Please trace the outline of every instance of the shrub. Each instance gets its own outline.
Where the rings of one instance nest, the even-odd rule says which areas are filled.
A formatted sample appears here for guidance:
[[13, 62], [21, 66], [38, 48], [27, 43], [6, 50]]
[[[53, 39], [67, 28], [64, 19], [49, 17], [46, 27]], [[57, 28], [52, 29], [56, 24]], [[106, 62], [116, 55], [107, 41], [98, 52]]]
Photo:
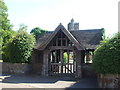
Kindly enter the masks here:
[[13, 40], [9, 45], [9, 52], [10, 62], [17, 63], [28, 63], [29, 62], [28, 58], [31, 56], [32, 50], [34, 46], [35, 42], [35, 39], [33, 35], [29, 34], [25, 31], [21, 31], [23, 30], [19, 31], [18, 33]]
[[1, 34], [0, 39], [0, 44], [1, 48], [0, 53], [2, 56], [1, 60], [2, 59], [7, 61], [9, 59], [8, 54], [7, 47], [9, 42], [10, 43], [12, 41], [16, 33], [15, 31], [11, 30], [3, 30], [3, 28], [0, 32], [0, 36]]
[[111, 38], [107, 40], [102, 41], [100, 46], [96, 49], [94, 53], [96, 54], [94, 54], [93, 63], [93, 67], [96, 71], [97, 73], [110, 74], [120, 74], [120, 55], [119, 57], [120, 53], [120, 33], [117, 34]]

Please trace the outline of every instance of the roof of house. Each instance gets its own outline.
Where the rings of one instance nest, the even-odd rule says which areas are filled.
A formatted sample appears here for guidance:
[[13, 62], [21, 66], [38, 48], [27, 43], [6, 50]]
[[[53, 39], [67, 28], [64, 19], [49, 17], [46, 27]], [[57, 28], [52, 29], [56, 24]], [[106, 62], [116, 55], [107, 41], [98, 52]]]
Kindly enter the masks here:
[[62, 24], [61, 24], [54, 30], [56, 31], [50, 31], [44, 34], [39, 38], [37, 42], [36, 49], [38, 49], [43, 50], [53, 38], [57, 33], [59, 30], [62, 30], [67, 37], [74, 43], [79, 50], [86, 49], [94, 49], [99, 45], [101, 40], [102, 40], [102, 30], [104, 30], [103, 28], [101, 29], [94, 29], [84, 30], [70, 31], [66, 30]]

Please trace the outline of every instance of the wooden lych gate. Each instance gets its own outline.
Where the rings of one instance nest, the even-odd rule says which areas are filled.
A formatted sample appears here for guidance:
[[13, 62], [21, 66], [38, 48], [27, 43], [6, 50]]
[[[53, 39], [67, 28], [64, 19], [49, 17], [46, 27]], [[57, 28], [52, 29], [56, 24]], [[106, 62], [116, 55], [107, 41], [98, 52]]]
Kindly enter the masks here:
[[35, 72], [39, 73], [44, 76], [55, 75], [72, 75], [79, 78], [86, 75], [87, 76], [91, 72], [89, 63], [92, 63], [92, 56], [93, 58], [95, 48], [99, 45], [100, 42], [102, 37], [102, 33], [103, 29], [89, 30], [78, 30], [72, 31], [66, 30], [62, 24], [61, 24], [53, 31], [48, 32], [43, 35], [38, 39], [36, 47], [32, 56], [32, 60], [33, 68]]
[[70, 32], [63, 27], [64, 26], [60, 24], [55, 30], [48, 38], [48, 39], [45, 40], [38, 48], [43, 54], [43, 60], [42, 75], [47, 75], [45, 76], [54, 75], [71, 75], [79, 77], [81, 77], [81, 50], [83, 50], [83, 48], [80, 43], [76, 40]]
[[73, 76], [76, 72], [76, 61], [75, 56], [76, 58], [75, 54], [75, 50], [74, 52], [75, 47], [73, 43], [67, 38], [63, 32], [59, 32], [61, 33], [58, 33], [54, 39], [53, 39], [51, 44], [50, 42], [49, 49], [50, 51], [48, 55], [48, 64], [49, 62], [48, 69], [48, 74], [51, 75], [67, 75], [65, 74], [71, 75], [73, 74]]
[[68, 75], [72, 74], [75, 74], [76, 72], [76, 63], [74, 51], [70, 50], [61, 49], [58, 49], [51, 51], [49, 55], [49, 75], [59, 75], [57, 74], [61, 75], [70, 74]]

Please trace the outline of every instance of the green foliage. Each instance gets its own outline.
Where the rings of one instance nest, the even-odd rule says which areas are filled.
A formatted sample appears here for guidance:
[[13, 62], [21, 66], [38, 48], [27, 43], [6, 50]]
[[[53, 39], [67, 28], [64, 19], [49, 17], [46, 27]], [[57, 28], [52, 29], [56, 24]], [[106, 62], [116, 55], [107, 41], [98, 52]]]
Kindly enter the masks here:
[[6, 4], [5, 6], [4, 0], [0, 0], [0, 31], [1, 29], [6, 30], [11, 30], [12, 26], [10, 23], [9, 18], [8, 20], [8, 15], [7, 11], [8, 11]]
[[63, 55], [63, 57], [64, 63], [68, 63], [68, 54], [65, 52]]
[[117, 34], [110, 39], [104, 40], [105, 41], [101, 42], [101, 45], [95, 50], [95, 54], [93, 60], [93, 68], [97, 71], [95, 72], [106, 74], [120, 74], [120, 55], [119, 57], [120, 53], [120, 33]]
[[25, 24], [21, 24], [19, 28], [19, 31], [23, 30], [21, 31], [27, 31], [27, 26]]
[[38, 27], [37, 27], [33, 29], [32, 29], [30, 33], [33, 33], [35, 36], [36, 40], [43, 34], [47, 32], [47, 31], [42, 29]]
[[15, 31], [9, 30], [11, 31], [5, 30], [2, 29], [0, 32], [1, 36], [0, 37], [0, 45], [2, 48], [0, 52], [1, 55], [2, 53], [2, 59], [8, 59], [7, 52], [8, 54], [7, 47], [8, 43], [10, 43], [14, 37], [16, 33]]
[[34, 46], [35, 42], [35, 39], [33, 35], [29, 34], [25, 31], [22, 31], [22, 30], [18, 32], [16, 36], [15, 36], [13, 40], [9, 45], [9, 53], [10, 61], [8, 62], [19, 63], [28, 63], [29, 62], [28, 58], [31, 56], [32, 50]]
[[7, 44], [11, 41], [14, 36], [14, 33], [16, 32], [12, 31], [12, 24], [11, 26], [10, 22], [8, 18], [8, 14], [7, 11], [8, 11], [7, 7], [4, 2], [4, 0], [0, 0], [0, 45], [1, 49], [0, 52], [0, 56], [2, 54], [2, 58], [0, 57], [0, 59], [4, 59], [8, 59], [7, 54], [7, 49], [6, 51], [7, 47]]

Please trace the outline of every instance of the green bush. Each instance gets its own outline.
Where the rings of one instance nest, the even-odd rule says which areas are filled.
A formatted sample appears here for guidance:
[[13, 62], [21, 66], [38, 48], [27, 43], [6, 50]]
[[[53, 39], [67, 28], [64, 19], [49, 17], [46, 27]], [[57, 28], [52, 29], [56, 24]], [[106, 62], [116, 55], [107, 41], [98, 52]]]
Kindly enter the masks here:
[[96, 54], [94, 54], [93, 63], [93, 67], [96, 71], [97, 73], [110, 74], [120, 74], [120, 33], [117, 34], [111, 38], [107, 40], [102, 41], [100, 46], [96, 49], [94, 53]]
[[34, 46], [35, 42], [35, 39], [33, 35], [29, 34], [25, 31], [21, 31], [23, 30], [19, 31], [11, 43], [9, 43], [9, 49], [8, 47], [10, 60], [9, 62], [18, 63], [28, 63], [29, 62], [28, 58], [31, 56], [32, 50]]
[[11, 30], [3, 30], [3, 28], [0, 32], [0, 36], [1, 34], [0, 39], [0, 44], [1, 48], [0, 53], [2, 55], [2, 59], [1, 57], [0, 59], [6, 60], [10, 59], [8, 57], [8, 53], [7, 49], [8, 43], [10, 43], [13, 39], [16, 33], [15, 31]]

